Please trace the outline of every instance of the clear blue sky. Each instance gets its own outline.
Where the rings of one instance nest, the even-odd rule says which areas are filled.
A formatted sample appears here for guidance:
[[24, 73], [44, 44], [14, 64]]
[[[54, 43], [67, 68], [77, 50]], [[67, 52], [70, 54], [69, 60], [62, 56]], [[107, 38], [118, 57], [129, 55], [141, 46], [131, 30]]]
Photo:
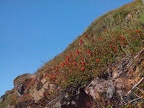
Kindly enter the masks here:
[[13, 81], [15, 77], [24, 73], [34, 73], [39, 68], [43, 65], [42, 61], [45, 62], [50, 60], [65, 49], [69, 44], [81, 34], [82, 34], [85, 29], [98, 17], [111, 10], [119, 7], [134, 0], [0, 0], [0, 95], [4, 94], [6, 90], [12, 89], [13, 85]]

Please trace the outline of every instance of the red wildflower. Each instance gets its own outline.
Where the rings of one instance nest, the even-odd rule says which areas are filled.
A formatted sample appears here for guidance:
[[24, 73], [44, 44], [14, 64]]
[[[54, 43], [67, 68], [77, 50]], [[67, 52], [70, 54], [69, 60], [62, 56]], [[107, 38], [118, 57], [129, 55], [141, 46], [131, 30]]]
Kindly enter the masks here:
[[68, 56], [66, 56], [66, 60], [69, 61], [70, 57]]
[[136, 33], [140, 34], [142, 32], [140, 30], [136, 30]]
[[84, 58], [81, 58], [82, 61], [84, 61]]
[[78, 54], [81, 52], [77, 49], [76, 52]]
[[58, 66], [54, 69], [58, 70], [60, 67]]
[[98, 59], [97, 57], [96, 62], [99, 63], [100, 61], [99, 57]]
[[80, 39], [80, 45], [84, 43], [82, 39]]
[[63, 62], [62, 61], [61, 66], [64, 67], [65, 63]]
[[73, 66], [77, 66], [77, 63], [76, 62], [72, 63], [75, 65]]
[[87, 34], [83, 34], [85, 35], [83, 36], [87, 38], [89, 36]]
[[66, 65], [69, 66], [70, 64], [70, 62], [66, 62]]
[[85, 67], [83, 67], [82, 66], [81, 71], [84, 71], [85, 69]]
[[87, 52], [89, 55], [91, 51], [88, 49]]
[[56, 78], [56, 76], [54, 75], [50, 75], [50, 79], [53, 80], [57, 79]]
[[112, 44], [110, 42], [109, 47], [112, 48]]
[[122, 34], [121, 36], [121, 40], [125, 41], [125, 38]]
[[117, 47], [114, 47], [113, 50], [115, 54], [117, 51]]
[[72, 57], [73, 56], [71, 52], [70, 57]]
[[85, 65], [85, 62], [83, 61], [80, 63], [83, 65]]

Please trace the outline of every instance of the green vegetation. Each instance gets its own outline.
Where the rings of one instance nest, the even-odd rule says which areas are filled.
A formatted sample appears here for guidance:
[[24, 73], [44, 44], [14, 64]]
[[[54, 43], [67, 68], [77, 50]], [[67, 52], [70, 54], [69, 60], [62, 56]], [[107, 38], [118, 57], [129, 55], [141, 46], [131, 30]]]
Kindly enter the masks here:
[[17, 99], [16, 98], [17, 95], [14, 89], [12, 90], [11, 90], [9, 94], [5, 96], [5, 97], [2, 103], [0, 103], [0, 108], [5, 108], [9, 105], [16, 105], [17, 100], [16, 102]]
[[76, 86], [81, 83], [81, 87], [85, 86], [90, 80], [106, 72], [106, 68], [114, 62], [119, 61], [125, 56], [131, 55], [132, 56], [136, 54], [139, 50], [144, 47], [143, 43], [144, 37], [144, 30], [143, 32], [144, 26], [144, 7], [141, 1], [137, 1], [132, 3], [131, 3], [124, 6], [120, 8], [110, 12], [99, 18], [92, 23], [81, 36], [80, 36], [71, 44], [69, 46], [65, 51], [56, 57], [51, 61], [45, 64], [42, 68], [37, 71], [40, 73], [47, 73], [47, 77], [53, 82], [59, 84], [65, 88], [69, 85]]

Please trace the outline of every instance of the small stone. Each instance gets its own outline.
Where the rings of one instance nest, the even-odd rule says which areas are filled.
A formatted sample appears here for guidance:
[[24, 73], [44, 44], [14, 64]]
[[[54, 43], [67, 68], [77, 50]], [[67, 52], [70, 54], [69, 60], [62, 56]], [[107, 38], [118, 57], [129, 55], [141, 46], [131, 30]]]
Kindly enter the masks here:
[[46, 82], [43, 86], [44, 89], [48, 89], [48, 84], [50, 83]]
[[71, 101], [72, 106], [73, 105], [76, 105], [76, 102], [75, 101]]
[[41, 81], [41, 83], [44, 83], [42, 84], [46, 83], [46, 79], [44, 77]]

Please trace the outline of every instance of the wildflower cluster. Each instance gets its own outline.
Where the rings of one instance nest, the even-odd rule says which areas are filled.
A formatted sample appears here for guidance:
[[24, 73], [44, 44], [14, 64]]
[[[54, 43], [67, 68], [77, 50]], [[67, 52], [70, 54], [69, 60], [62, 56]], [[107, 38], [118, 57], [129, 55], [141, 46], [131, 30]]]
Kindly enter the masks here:
[[[55, 64], [50, 66], [51, 69], [51, 66], [53, 71], [46, 71], [48, 72], [47, 76], [52, 83], [57, 83], [63, 86], [66, 86], [70, 84], [74, 85], [79, 83], [80, 82], [84, 82], [85, 85], [90, 79], [91, 79], [99, 75], [101, 71], [101, 69], [105, 70], [105, 68], [114, 62], [118, 61], [123, 57], [130, 54], [134, 55], [136, 51], [137, 51], [142, 47], [144, 47], [141, 41], [144, 40], [143, 31], [143, 26], [139, 19], [140, 17], [134, 16], [132, 17], [136, 20], [129, 20], [129, 22], [128, 22], [124, 20], [117, 20], [117, 18], [115, 14], [108, 17], [103, 18], [105, 19], [94, 21], [96, 22], [91, 25], [91, 28], [88, 28], [84, 34], [77, 39], [74, 43], [69, 46], [65, 52], [60, 55], [59, 60], [57, 60]], [[121, 18], [124, 19], [123, 16], [127, 16], [125, 15], [129, 13], [118, 13]], [[136, 10], [132, 10], [133, 13]]]

